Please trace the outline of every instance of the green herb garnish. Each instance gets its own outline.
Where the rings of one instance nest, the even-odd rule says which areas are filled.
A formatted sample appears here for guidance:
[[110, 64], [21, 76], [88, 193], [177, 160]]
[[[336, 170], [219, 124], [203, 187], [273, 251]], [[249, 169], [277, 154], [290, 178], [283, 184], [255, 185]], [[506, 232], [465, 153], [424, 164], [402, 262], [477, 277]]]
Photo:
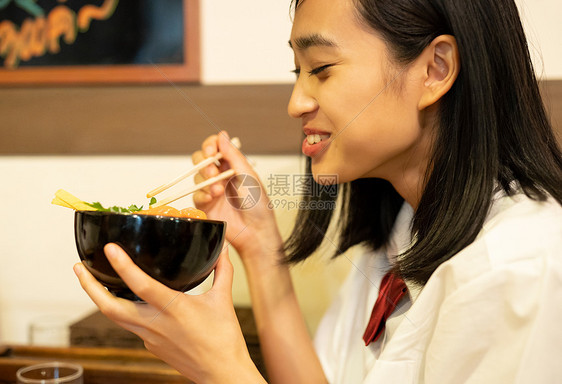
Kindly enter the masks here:
[[99, 202], [96, 202], [92, 203], [85, 203], [98, 211], [107, 212], [127, 213], [131, 213], [136, 212], [142, 210], [143, 206], [139, 207], [135, 205], [131, 205], [127, 208], [117, 206], [113, 206], [106, 208]]
[[155, 197], [152, 197], [149, 203], [149, 205], [153, 205], [156, 204], [157, 200]]

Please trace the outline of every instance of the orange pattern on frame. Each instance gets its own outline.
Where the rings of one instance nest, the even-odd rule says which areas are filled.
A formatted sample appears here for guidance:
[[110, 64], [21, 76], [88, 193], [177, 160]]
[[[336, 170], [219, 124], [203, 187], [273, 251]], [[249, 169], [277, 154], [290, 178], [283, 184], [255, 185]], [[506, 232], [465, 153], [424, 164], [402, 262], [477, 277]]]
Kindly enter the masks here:
[[70, 45], [75, 42], [78, 32], [84, 32], [88, 30], [92, 19], [103, 20], [110, 18], [115, 10], [119, 0], [105, 0], [101, 6], [86, 5], [79, 10], [77, 16], [75, 12], [66, 6], [62, 5], [57, 6], [50, 11], [46, 18], [42, 16], [41, 17], [25, 19], [19, 31], [14, 23], [8, 20], [0, 21], [0, 55], [5, 57], [4, 66], [9, 69], [16, 69], [20, 60], [27, 61], [34, 57], [39, 57], [48, 52], [54, 54], [60, 52], [60, 38], [63, 37], [65, 43]]

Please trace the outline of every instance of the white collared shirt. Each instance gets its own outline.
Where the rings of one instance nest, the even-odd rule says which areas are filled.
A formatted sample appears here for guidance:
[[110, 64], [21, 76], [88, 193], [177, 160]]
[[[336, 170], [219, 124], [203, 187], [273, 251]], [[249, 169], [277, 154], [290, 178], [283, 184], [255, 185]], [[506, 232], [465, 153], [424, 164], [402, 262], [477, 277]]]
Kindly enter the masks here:
[[378, 294], [380, 282], [389, 265], [388, 258], [404, 251], [409, 244], [412, 209], [407, 204], [400, 211], [388, 246], [384, 250], [364, 252], [354, 265], [338, 296], [320, 324], [315, 337], [315, 346], [330, 384], [383, 383], [434, 383], [562, 383], [562, 207], [552, 199], [546, 202], [536, 202], [521, 194], [513, 197], [498, 196], [480, 234], [474, 242], [438, 268], [420, 292], [410, 287], [410, 296], [402, 301], [387, 323], [383, 337], [366, 347], [362, 337]]

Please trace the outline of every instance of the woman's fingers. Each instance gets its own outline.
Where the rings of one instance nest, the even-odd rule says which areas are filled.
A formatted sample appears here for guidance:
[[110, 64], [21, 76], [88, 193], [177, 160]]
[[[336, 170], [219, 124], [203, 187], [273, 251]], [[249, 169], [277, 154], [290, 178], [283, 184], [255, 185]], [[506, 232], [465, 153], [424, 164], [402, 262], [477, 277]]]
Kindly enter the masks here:
[[215, 289], [220, 292], [227, 292], [231, 295], [232, 290], [233, 278], [233, 272], [234, 274], [233, 266], [230, 260], [229, 256], [228, 247], [225, 247], [221, 253], [219, 259], [215, 268], [213, 284], [213, 290]]
[[[120, 309], [119, 301], [100, 283], [94, 277], [86, 268], [82, 263], [79, 263], [74, 266], [74, 271], [77, 276], [82, 287], [87, 294], [91, 299], [100, 309], [103, 313], [111, 317], [116, 321], [125, 321], [124, 313]], [[129, 302], [130, 305], [135, 305], [131, 302]]]
[[91, 274], [85, 267], [82, 263], [78, 263], [74, 265], [74, 271], [79, 280], [81, 285], [84, 290], [92, 300], [98, 307], [106, 303], [107, 300], [113, 298], [113, 295], [106, 290]]
[[90, 272], [85, 267], [81, 262], [74, 266], [74, 270], [82, 287], [102, 313], [119, 325], [143, 338], [147, 335], [146, 321], [150, 322], [156, 317], [158, 312], [151, 306], [144, 304], [137, 304], [128, 300], [116, 298], [100, 284]]
[[217, 136], [218, 135], [211, 135], [204, 140], [202, 144], [202, 151], [205, 158], [207, 158], [216, 155], [218, 151]]
[[[217, 154], [218, 150], [218, 135], [214, 135], [207, 138], [202, 145], [202, 150], [195, 152], [192, 156], [192, 163], [197, 164], [204, 160]], [[202, 190], [204, 194], [198, 193], [194, 194], [194, 203], [206, 203], [212, 200], [212, 197], [217, 197], [223, 194], [224, 190], [221, 183], [215, 183], [215, 184], [207, 187]], [[198, 174], [195, 175], [195, 183], [198, 184], [209, 178], [216, 176], [224, 170], [224, 161], [219, 168], [216, 164], [212, 164], [200, 170]]]
[[[200, 174], [205, 177], [208, 178], [216, 176], [220, 172], [216, 164], [211, 164], [206, 167], [200, 170], [198, 174]], [[198, 164], [207, 158], [208, 157], [205, 157], [202, 151], [197, 151], [192, 154], [192, 161], [194, 165]]]
[[[193, 194], [193, 200], [196, 206], [199, 206], [210, 202], [213, 198], [209, 189], [209, 187], [205, 187], [205, 188], [199, 190]], [[202, 183], [200, 182], [206, 181], [205, 180], [204, 176], [199, 173], [194, 176], [194, 180], [195, 184]]]
[[[217, 197], [223, 194], [224, 190], [224, 187], [222, 183], [218, 182], [216, 183], [211, 185], [203, 188], [199, 191], [202, 191], [213, 196], [213, 197]], [[195, 184], [199, 184], [205, 181], [207, 179], [200, 174], [196, 174], [194, 178], [194, 180]]]
[[[246, 173], [251, 174], [257, 178], [253, 169], [246, 158], [242, 153], [232, 142], [226, 131], [222, 131], [217, 134], [209, 137], [203, 142], [201, 150], [193, 153], [192, 158], [193, 163], [197, 164], [206, 159], [215, 155], [219, 152], [224, 156], [220, 161], [220, 165], [212, 164], [206, 167], [196, 174], [194, 179], [196, 185], [229, 169], [234, 169], [237, 174], [242, 174]], [[193, 196], [193, 200], [196, 206], [203, 207], [214, 199], [221, 196], [225, 193], [225, 187], [227, 184], [228, 180], [216, 183], [201, 190], [196, 192]]]
[[242, 172], [251, 172], [252, 168], [248, 162], [247, 159], [239, 149], [230, 141], [230, 137], [226, 131], [221, 131], [218, 135], [218, 148], [222, 155], [223, 155], [223, 159], [227, 161], [230, 166], [230, 168], [235, 169], [237, 173]]
[[206, 204], [210, 203], [213, 199], [212, 195], [203, 191], [197, 191], [193, 196], [193, 201], [196, 207], [202, 207]]
[[165, 286], [148, 275], [137, 266], [130, 258], [124, 250], [115, 244], [108, 244], [104, 247], [104, 251], [111, 265], [123, 280], [128, 287], [138, 296], [148, 303], [158, 309], [163, 309], [177, 296], [178, 292], [171, 289]]
[[[238, 172], [244, 172], [251, 171], [252, 169], [246, 158], [238, 148], [233, 144], [227, 131], [220, 131], [217, 135], [213, 135], [204, 140], [201, 151], [197, 151], [192, 155], [192, 159], [195, 164], [207, 158], [216, 155], [219, 151], [223, 157], [219, 168], [215, 167], [204, 170], [201, 174], [205, 177], [216, 176], [215, 172], [219, 173], [228, 169], [234, 169]], [[212, 172], [212, 175], [207, 174]]]

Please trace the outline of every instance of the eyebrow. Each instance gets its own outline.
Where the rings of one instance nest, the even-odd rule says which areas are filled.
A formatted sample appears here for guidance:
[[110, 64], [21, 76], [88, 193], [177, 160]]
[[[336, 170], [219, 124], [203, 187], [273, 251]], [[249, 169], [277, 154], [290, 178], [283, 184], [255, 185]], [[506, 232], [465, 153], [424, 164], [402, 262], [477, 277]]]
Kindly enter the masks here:
[[305, 50], [311, 47], [319, 46], [326, 47], [337, 47], [337, 44], [333, 41], [317, 33], [313, 34], [307, 35], [294, 39], [294, 47], [291, 41], [288, 42], [290, 47], [294, 48], [295, 45], [297, 49], [301, 50]]

